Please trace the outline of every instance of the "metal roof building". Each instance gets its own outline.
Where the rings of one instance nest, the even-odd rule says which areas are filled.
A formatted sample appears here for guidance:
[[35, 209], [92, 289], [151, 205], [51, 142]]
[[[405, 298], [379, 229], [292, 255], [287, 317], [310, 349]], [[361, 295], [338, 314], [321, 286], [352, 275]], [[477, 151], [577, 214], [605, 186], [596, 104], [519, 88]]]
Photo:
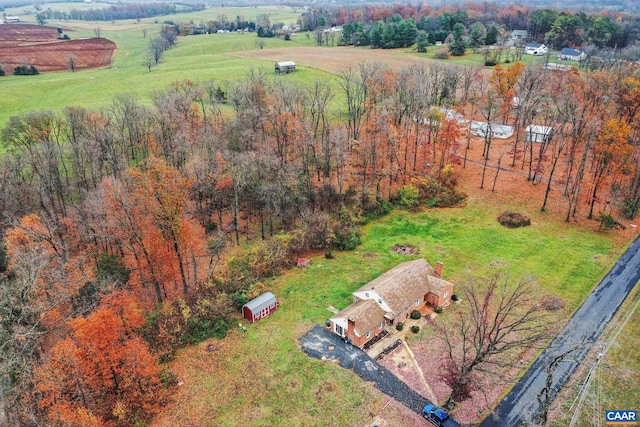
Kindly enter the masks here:
[[242, 309], [243, 317], [253, 323], [269, 315], [276, 310], [279, 304], [274, 294], [270, 292], [265, 292], [265, 293], [243, 305]]

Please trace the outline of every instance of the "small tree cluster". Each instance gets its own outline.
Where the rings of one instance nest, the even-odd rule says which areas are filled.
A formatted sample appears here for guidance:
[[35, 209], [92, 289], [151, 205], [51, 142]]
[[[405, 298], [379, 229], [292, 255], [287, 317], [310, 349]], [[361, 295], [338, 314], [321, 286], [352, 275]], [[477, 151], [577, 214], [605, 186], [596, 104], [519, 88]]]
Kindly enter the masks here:
[[39, 72], [36, 67], [32, 66], [22, 65], [14, 68], [14, 75], [35, 75], [39, 74]]

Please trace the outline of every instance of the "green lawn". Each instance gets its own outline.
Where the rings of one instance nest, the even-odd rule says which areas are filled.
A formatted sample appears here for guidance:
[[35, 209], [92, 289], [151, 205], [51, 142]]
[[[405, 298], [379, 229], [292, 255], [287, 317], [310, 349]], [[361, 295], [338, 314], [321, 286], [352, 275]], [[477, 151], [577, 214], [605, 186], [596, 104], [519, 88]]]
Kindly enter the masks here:
[[[241, 334], [234, 331], [229, 338], [219, 341], [226, 349], [211, 362], [204, 359], [202, 346], [183, 350], [174, 364], [175, 370], [186, 378], [181, 393], [195, 398], [183, 400], [169, 411], [174, 421], [194, 413], [207, 413], [209, 417], [204, 425], [363, 425], [380, 411], [384, 399], [353, 374], [331, 364], [310, 359], [300, 351], [296, 339], [315, 324], [323, 324], [332, 315], [326, 308], [332, 305], [340, 310], [351, 303], [351, 292], [401, 262], [423, 256], [433, 265], [438, 259], [444, 262], [444, 278], [461, 284], [469, 274], [487, 274], [494, 270], [493, 264], [506, 269], [514, 281], [524, 276], [535, 276], [541, 293], [557, 293], [567, 301], [567, 308], [562, 316], [567, 317], [597, 283], [622, 250], [615, 247], [608, 235], [585, 232], [571, 226], [546, 222], [543, 217], [534, 217], [534, 226], [521, 229], [506, 229], [496, 222], [497, 211], [471, 203], [466, 208], [429, 210], [418, 213], [398, 211], [363, 227], [363, 244], [354, 251], [335, 253], [335, 259], [313, 258], [309, 270], [295, 269], [265, 283], [283, 304], [270, 318], [248, 326], [248, 332]], [[408, 257], [397, 254], [389, 249], [397, 243], [414, 245], [421, 250], [418, 256]], [[247, 390], [249, 383], [256, 385]]]

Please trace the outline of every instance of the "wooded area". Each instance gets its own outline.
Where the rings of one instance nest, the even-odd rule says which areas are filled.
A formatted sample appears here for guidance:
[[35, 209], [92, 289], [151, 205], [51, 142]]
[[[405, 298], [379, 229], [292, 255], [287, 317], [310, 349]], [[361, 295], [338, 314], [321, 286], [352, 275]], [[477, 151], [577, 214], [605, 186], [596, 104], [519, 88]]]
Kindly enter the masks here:
[[[1, 133], [5, 153], [0, 160], [0, 206], [4, 244], [0, 265], [1, 371], [5, 411], [11, 422], [45, 421], [57, 426], [126, 425], [151, 418], [176, 380], [158, 364], [170, 359], [178, 347], [227, 332], [231, 312], [265, 290], [260, 280], [293, 265], [298, 255], [311, 250], [353, 249], [359, 242], [357, 227], [362, 218], [385, 214], [394, 205], [453, 206], [465, 200], [456, 189], [456, 169], [465, 167], [471, 144], [483, 145], [483, 174], [500, 163], [523, 171], [522, 185], [546, 185], [546, 193], [539, 207], [547, 209], [549, 196], [563, 200], [566, 221], [605, 215], [634, 219], [640, 205], [640, 79], [633, 67], [620, 66], [590, 74], [527, 68], [518, 63], [489, 73], [479, 68], [427, 63], [395, 72], [375, 63], [344, 70], [337, 76], [338, 92], [326, 81], [300, 87], [255, 71], [237, 84], [178, 82], [152, 96], [152, 107], [129, 95], [117, 96], [103, 112], [70, 107], [60, 112], [42, 111], [13, 117]], [[446, 113], [454, 110], [468, 119], [515, 127], [510, 149], [498, 153], [491, 131], [479, 139], [467, 133], [468, 122]], [[531, 123], [555, 129], [549, 142], [526, 141], [525, 130]]]

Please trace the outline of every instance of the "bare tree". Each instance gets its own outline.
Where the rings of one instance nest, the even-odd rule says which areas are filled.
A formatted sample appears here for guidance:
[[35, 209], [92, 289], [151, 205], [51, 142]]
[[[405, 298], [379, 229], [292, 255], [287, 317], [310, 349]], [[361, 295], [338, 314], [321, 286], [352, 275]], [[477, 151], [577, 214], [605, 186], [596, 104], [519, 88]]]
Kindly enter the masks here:
[[266, 45], [266, 40], [265, 42], [264, 38], [257, 38], [254, 43], [255, 45], [255, 47], [259, 48], [261, 51]]
[[515, 286], [510, 284], [508, 275], [497, 273], [485, 279], [470, 278], [467, 283], [459, 286], [464, 306], [455, 315], [454, 325], [451, 329], [441, 328], [441, 336], [445, 343], [447, 352], [442, 378], [453, 390], [444, 406], [450, 407], [455, 403], [469, 399], [472, 391], [480, 388], [480, 383], [484, 376], [491, 374], [493, 378], [498, 370], [515, 365], [513, 355], [518, 351], [536, 344], [549, 335], [551, 322], [549, 314], [531, 281], [522, 279]]
[[101, 38], [101, 28], [99, 26], [94, 28], [94, 34], [96, 38]]
[[72, 70], [70, 71], [75, 72], [76, 67], [77, 63], [77, 57], [74, 55], [70, 55], [68, 58], [68, 62], [69, 70]]
[[143, 61], [142, 63], [148, 70], [150, 72], [152, 67], [156, 64], [153, 53], [151, 51], [147, 51], [143, 57]]
[[161, 37], [156, 37], [150, 41], [149, 46], [149, 51], [154, 61], [155, 65], [157, 65], [162, 57], [164, 52], [168, 46], [166, 40]]

